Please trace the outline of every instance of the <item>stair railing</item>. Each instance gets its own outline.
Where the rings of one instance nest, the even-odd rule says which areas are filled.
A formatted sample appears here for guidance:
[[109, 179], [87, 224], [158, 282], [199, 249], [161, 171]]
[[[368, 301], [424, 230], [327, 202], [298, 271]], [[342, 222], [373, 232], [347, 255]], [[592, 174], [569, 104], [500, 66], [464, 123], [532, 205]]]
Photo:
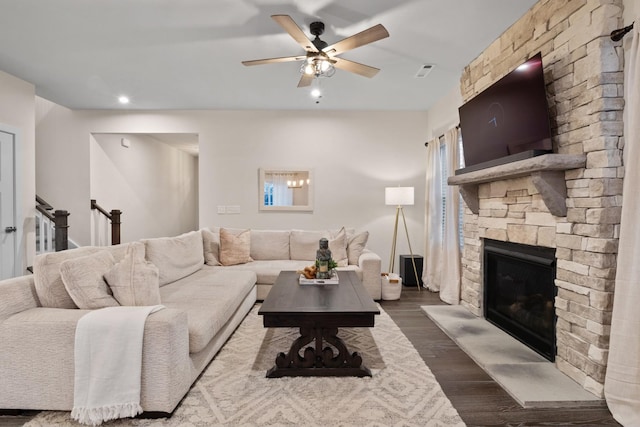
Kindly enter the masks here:
[[[97, 213], [97, 217], [95, 217], [95, 222], [97, 238], [98, 242], [95, 242], [99, 245], [115, 245], [120, 244], [121, 240], [121, 228], [120, 230], [121, 222], [121, 210], [112, 210], [109, 212], [100, 206], [95, 199], [91, 199], [91, 210]], [[100, 216], [110, 223], [111, 233], [111, 242], [100, 242], [101, 236], [99, 229]]]
[[36, 195], [36, 254], [47, 252], [60, 251], [68, 249], [68, 219], [69, 213], [65, 210], [54, 210], [50, 204], [40, 197]]

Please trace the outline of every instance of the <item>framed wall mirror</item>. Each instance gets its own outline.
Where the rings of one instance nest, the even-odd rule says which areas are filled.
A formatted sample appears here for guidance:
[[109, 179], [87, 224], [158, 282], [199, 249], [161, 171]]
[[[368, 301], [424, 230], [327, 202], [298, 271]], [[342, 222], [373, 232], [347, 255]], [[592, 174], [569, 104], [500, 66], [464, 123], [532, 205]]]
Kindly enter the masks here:
[[309, 169], [271, 169], [259, 168], [259, 210], [264, 211], [313, 211], [313, 189], [314, 185], [313, 170]]

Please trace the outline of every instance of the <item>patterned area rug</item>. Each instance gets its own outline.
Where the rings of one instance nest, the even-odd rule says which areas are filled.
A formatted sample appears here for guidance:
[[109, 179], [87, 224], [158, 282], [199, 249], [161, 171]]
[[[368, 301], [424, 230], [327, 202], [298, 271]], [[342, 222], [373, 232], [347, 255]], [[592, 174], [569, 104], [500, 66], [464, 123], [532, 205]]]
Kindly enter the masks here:
[[[127, 419], [108, 422], [104, 426], [248, 426], [299, 426], [382, 427], [465, 426], [431, 372], [412, 345], [389, 316], [382, 309], [374, 328], [341, 329], [339, 335], [347, 344], [350, 351], [358, 351], [372, 372], [372, 378], [265, 378], [266, 371], [273, 366], [277, 352], [287, 350], [299, 332], [295, 329], [264, 329], [256, 305], [190, 391], [170, 419]], [[44, 411], [24, 426], [34, 427], [55, 426], [78, 426], [69, 417], [69, 412]]]

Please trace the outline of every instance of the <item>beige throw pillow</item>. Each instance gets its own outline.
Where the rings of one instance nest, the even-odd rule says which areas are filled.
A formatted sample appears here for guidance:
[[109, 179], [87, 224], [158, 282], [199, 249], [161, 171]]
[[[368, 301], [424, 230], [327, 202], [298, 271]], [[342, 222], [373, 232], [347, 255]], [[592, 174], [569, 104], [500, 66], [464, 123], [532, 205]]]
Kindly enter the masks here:
[[220, 238], [219, 229], [214, 231], [204, 227], [201, 231], [203, 239], [204, 258], [207, 265], [214, 266], [220, 266], [219, 258]]
[[97, 309], [107, 307], [111, 307], [119, 305], [112, 295], [110, 288], [105, 281], [103, 276], [115, 263], [113, 256], [108, 251], [104, 250], [94, 254], [66, 260], [60, 264], [60, 274], [65, 287], [67, 291], [77, 306], [82, 309]]
[[132, 243], [127, 251], [122, 261], [116, 264], [104, 275], [105, 279], [112, 291], [114, 297], [121, 306], [147, 306], [160, 304], [159, 279], [159, 271], [157, 267], [150, 262], [145, 260], [145, 248], [144, 244], [140, 242]]
[[243, 264], [254, 260], [250, 257], [250, 230], [248, 229], [236, 235], [226, 229], [222, 228], [220, 230], [220, 256], [219, 261], [224, 266]]
[[348, 260], [346, 231], [345, 231], [344, 226], [338, 233], [329, 240], [329, 248], [331, 251], [333, 260], [337, 263], [338, 267], [344, 267], [349, 264]]
[[104, 250], [104, 248], [92, 247], [81, 247], [79, 248], [56, 252], [50, 252], [41, 254], [35, 257], [34, 262], [34, 282], [37, 295], [40, 302], [43, 307], [58, 308], [78, 308], [66, 289], [60, 273], [60, 264], [66, 260], [72, 259], [96, 253]]
[[358, 265], [359, 259], [366, 246], [368, 240], [369, 234], [366, 230], [363, 232], [352, 236], [348, 240], [347, 250], [348, 256], [348, 260], [350, 265]]

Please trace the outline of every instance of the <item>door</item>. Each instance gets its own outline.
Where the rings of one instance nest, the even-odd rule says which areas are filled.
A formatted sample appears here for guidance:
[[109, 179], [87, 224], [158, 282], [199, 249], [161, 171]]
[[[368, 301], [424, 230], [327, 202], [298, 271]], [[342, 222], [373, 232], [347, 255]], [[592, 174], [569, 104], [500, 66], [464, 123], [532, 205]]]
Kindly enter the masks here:
[[10, 133], [0, 130], [0, 279], [10, 278], [16, 276], [17, 243], [17, 235], [15, 189], [15, 134]]

